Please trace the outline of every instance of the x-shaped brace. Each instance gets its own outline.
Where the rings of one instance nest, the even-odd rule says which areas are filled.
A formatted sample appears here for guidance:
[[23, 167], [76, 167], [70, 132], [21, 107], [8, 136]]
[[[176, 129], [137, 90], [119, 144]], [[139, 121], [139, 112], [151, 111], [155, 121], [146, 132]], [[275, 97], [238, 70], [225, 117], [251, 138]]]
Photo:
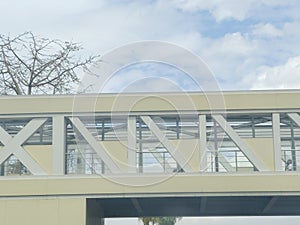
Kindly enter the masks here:
[[12, 155], [15, 155], [27, 168], [33, 175], [47, 175], [46, 171], [38, 164], [22, 146], [31, 136], [33, 134], [47, 121], [47, 118], [35, 118], [30, 121], [22, 130], [13, 137], [11, 137], [0, 125], [0, 140], [4, 146], [0, 151], [0, 164], [2, 164], [6, 159]]

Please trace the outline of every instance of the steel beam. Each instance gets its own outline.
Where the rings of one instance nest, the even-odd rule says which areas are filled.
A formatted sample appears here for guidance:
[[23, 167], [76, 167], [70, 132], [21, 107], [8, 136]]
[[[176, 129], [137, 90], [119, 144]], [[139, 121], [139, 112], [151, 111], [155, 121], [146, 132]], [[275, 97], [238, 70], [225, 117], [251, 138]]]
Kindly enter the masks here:
[[151, 118], [150, 116], [141, 116], [141, 118], [148, 127], [158, 139], [179, 165], [182, 169], [183, 168], [185, 172], [193, 172], [192, 168], [191, 167], [188, 162], [178, 149], [166, 138], [164, 134], [155, 123]]
[[264, 214], [269, 212], [273, 207], [275, 205], [279, 198], [278, 196], [273, 196], [275, 197], [271, 197], [270, 201], [266, 204], [265, 208], [264, 208], [262, 213]]
[[149, 153], [150, 151], [155, 158], [166, 171], [171, 171], [172, 169], [171, 165], [166, 161], [162, 160], [163, 157], [161, 153], [159, 153], [152, 149], [149, 149]]
[[273, 141], [274, 159], [274, 163], [275, 163], [274, 167], [275, 171], [282, 171], [282, 166], [281, 153], [281, 149], [280, 130], [280, 114], [278, 113], [273, 113], [272, 116], [272, 123], [273, 137]]
[[139, 214], [143, 212], [143, 210], [137, 198], [132, 198], [131, 201], [134, 207], [138, 213]]
[[200, 206], [200, 214], [205, 214], [206, 213], [207, 203], [207, 197], [203, 196], [201, 197]]
[[130, 116], [128, 118], [128, 132], [127, 130], [128, 138], [128, 148], [127, 152], [128, 156], [128, 172], [131, 173], [136, 173], [137, 171], [137, 146], [136, 123], [136, 117]]
[[72, 123], [84, 138], [91, 147], [92, 147], [112, 173], [120, 173], [121, 171], [119, 167], [116, 162], [112, 159], [110, 155], [106, 150], [104, 146], [103, 146], [98, 142], [97, 141], [87, 129], [78, 117], [71, 117], [69, 118]]
[[207, 145], [206, 140], [207, 142], [206, 129], [206, 115], [199, 115], [199, 134], [200, 138], [199, 142], [200, 160], [200, 170], [201, 172], [205, 172], [207, 168]]
[[52, 153], [52, 174], [55, 175], [64, 175], [65, 173], [65, 163], [66, 143], [66, 128], [65, 117], [62, 115], [54, 115], [52, 121], [53, 119], [53, 127], [52, 136], [53, 140]]
[[226, 133], [245, 155], [252, 164], [260, 171], [268, 171], [267, 167], [264, 164], [252, 151], [250, 147], [246, 144], [246, 142], [239, 137], [239, 136], [225, 119], [222, 115], [212, 115], [213, 118], [220, 126]]
[[227, 172], [236, 172], [236, 169], [233, 167], [231, 165], [228, 161], [222, 154], [221, 152], [218, 152], [218, 155], [219, 163], [225, 168]]
[[299, 126], [300, 126], [300, 117], [298, 113], [288, 113], [287, 115]]
[[23, 129], [19, 131], [19, 133], [12, 137], [0, 126], [0, 139], [4, 146], [0, 152], [0, 165], [11, 155], [16, 156], [20, 162], [22, 162], [25, 167], [34, 175], [47, 175], [46, 171], [38, 164], [22, 146], [42, 125], [47, 121], [47, 118], [35, 118], [30, 121]]

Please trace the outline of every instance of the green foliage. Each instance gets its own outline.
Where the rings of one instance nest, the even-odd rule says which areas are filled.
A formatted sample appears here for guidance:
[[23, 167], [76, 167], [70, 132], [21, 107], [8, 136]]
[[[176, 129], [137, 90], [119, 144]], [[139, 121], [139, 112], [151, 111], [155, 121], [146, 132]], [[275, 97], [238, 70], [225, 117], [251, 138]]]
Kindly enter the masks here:
[[157, 217], [143, 217], [139, 219], [144, 223], [142, 224], [146, 225], [155, 224], [157, 220]]
[[159, 217], [157, 223], [159, 225], [174, 225], [176, 223], [177, 219], [176, 217]]

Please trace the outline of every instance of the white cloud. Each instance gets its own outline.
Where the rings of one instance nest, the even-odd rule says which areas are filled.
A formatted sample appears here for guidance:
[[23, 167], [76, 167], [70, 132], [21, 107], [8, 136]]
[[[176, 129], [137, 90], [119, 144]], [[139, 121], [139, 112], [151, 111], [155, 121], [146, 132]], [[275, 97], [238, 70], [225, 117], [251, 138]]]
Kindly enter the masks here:
[[[256, 68], [265, 68], [265, 64], [271, 67], [283, 63], [289, 58], [299, 55], [300, 49], [299, 42], [300, 38], [299, 19], [299, 1], [295, 0], [244, 0], [237, 3], [236, 0], [168, 0], [146, 1], [119, 1], [97, 0], [61, 1], [57, 0], [41, 2], [37, 0], [30, 0], [24, 1], [14, 0], [8, 1], [0, 0], [4, 9], [0, 16], [1, 33], [20, 33], [26, 30], [31, 30], [40, 35], [47, 37], [82, 42], [86, 51], [96, 54], [104, 54], [111, 49], [130, 42], [145, 40], [157, 40], [170, 41], [186, 48], [201, 56], [222, 83], [223, 88], [230, 89], [237, 89], [250, 88], [250, 84], [238, 83], [248, 74], [257, 74]], [[218, 23], [206, 18], [208, 14], [201, 11], [208, 11], [215, 18]], [[232, 29], [231, 24], [240, 26]], [[288, 22], [280, 19], [281, 18], [288, 18]]]
[[283, 31], [279, 29], [278, 29], [273, 25], [269, 23], [264, 24], [260, 23], [253, 26], [253, 29], [252, 34], [259, 37], [279, 37], [283, 35]]
[[286, 50], [286, 49], [293, 53], [293, 55], [295, 55], [299, 54], [300, 50], [300, 44], [299, 46], [300, 36], [300, 28], [299, 30], [300, 24], [300, 19], [299, 21], [295, 20], [297, 21], [293, 21], [285, 23], [282, 29], [283, 33], [282, 45], [281, 46], [282, 50]]
[[[59, 22], [64, 24], [63, 28], [57, 27], [55, 29], [68, 38], [73, 38], [76, 40], [82, 40], [88, 48], [96, 50], [102, 54], [111, 49], [130, 42], [144, 40], [171, 40], [173, 36], [187, 33], [191, 28], [195, 22], [192, 22], [166, 2], [156, 2], [130, 1], [125, 4], [120, 1], [118, 4], [110, 3], [106, 0], [106, 4], [102, 4], [93, 10], [88, 10], [84, 13], [75, 13], [68, 16], [67, 15]], [[45, 29], [44, 27], [40, 29]]]
[[[71, 17], [77, 14], [90, 11], [91, 9], [95, 8], [95, 2], [97, 1], [91, 0], [87, 1], [83, 0], [74, 1], [70, 0], [60, 1], [56, 0], [50, 1], [43, 1], [35, 0], [21, 1], [17, 0], [5, 1], [1, 0], [1, 18], [0, 22], [2, 33], [6, 34], [7, 33], [18, 34], [28, 30], [37, 31], [44, 30], [48, 29], [47, 35], [51, 34], [50, 30], [55, 34], [64, 24], [64, 19], [67, 17]], [[98, 2], [97, 5], [101, 5]]]
[[215, 47], [214, 45], [215, 50], [218, 50], [221, 54], [226, 55], [232, 57], [239, 57], [245, 55], [249, 55], [253, 49], [253, 47], [247, 37], [243, 36], [241, 33], [237, 32], [238, 33], [233, 33], [227, 34], [219, 40], [215, 40]]
[[190, 11], [194, 12], [200, 10], [206, 10], [210, 11], [217, 21], [221, 21], [228, 18], [233, 18], [239, 20], [244, 20], [246, 16], [247, 12], [249, 8], [255, 1], [253, 0], [247, 0], [239, 1], [238, 3], [234, 0], [221, 1], [219, 0], [209, 0], [211, 1], [203, 0], [174, 0], [173, 2], [175, 3], [177, 7], [181, 9], [186, 11]]
[[219, 80], [223, 81], [222, 85], [224, 89], [224, 81], [230, 84], [225, 88], [236, 88], [237, 86], [236, 81], [242, 78], [245, 72], [251, 70], [253, 62], [250, 57], [255, 53], [257, 49], [257, 43], [246, 36], [240, 33], [234, 33], [230, 34], [226, 34], [224, 37], [217, 39], [211, 39], [207, 47], [200, 53], [202, 57], [208, 64], [216, 76]]
[[204, 49], [211, 45], [211, 39], [210, 39], [206, 37], [202, 36], [200, 32], [193, 30], [195, 31], [184, 32], [180, 32], [169, 37], [169, 41], [185, 48], [197, 54], [201, 53], [203, 50]]
[[256, 73], [248, 75], [244, 80], [244, 82], [253, 84], [252, 85], [251, 89], [293, 89], [300, 88], [300, 56], [289, 58], [285, 64], [279, 66], [271, 67], [261, 67]]
[[[251, 88], [253, 82], [257, 83], [256, 78], [250, 81], [244, 82], [249, 73], [254, 77], [263, 72], [267, 71], [269, 75], [266, 77], [271, 77], [271, 73], [283, 72], [283, 67], [290, 58], [290, 62], [299, 55], [300, 49], [299, 41], [300, 39], [300, 32], [299, 28], [300, 24], [298, 21], [292, 21], [285, 24], [279, 28], [270, 23], [259, 23], [252, 26], [248, 33], [244, 32], [229, 33], [222, 37], [217, 39], [210, 39], [206, 47], [199, 51], [202, 57], [209, 65], [220, 81], [223, 89], [247, 89]], [[300, 76], [294, 73], [291, 77], [292, 72], [290, 71], [287, 78], [294, 81], [286, 84], [285, 81], [279, 83], [286, 88], [299, 88], [297, 81]], [[286, 69], [291, 67], [290, 63], [284, 67]], [[270, 84], [273, 82], [269, 81], [267, 82]], [[275, 85], [279, 85], [276, 81]], [[276, 86], [272, 85], [269, 88]], [[264, 88], [266, 84], [261, 87]]]
[[[242, 21], [252, 16], [255, 11], [260, 11], [263, 9], [267, 9], [271, 7], [289, 7], [293, 10], [293, 6], [299, 3], [295, 0], [284, 1], [280, 0], [259, 0], [261, 1], [253, 0], [242, 0], [244, 1], [228, 0], [225, 1], [221, 0], [209, 0], [211, 1], [203, 0], [173, 0], [173, 2], [178, 8], [182, 10], [191, 12], [207, 10], [213, 15], [215, 19], [219, 22], [226, 19], [234, 19], [240, 21]], [[297, 15], [294, 16], [298, 17]]]
[[117, 93], [124, 92], [168, 92], [185, 91], [200, 90], [190, 77], [179, 70], [169, 65], [160, 63], [138, 63], [125, 68], [118, 72], [113, 76], [111, 78], [104, 87], [103, 92], [111, 92]]

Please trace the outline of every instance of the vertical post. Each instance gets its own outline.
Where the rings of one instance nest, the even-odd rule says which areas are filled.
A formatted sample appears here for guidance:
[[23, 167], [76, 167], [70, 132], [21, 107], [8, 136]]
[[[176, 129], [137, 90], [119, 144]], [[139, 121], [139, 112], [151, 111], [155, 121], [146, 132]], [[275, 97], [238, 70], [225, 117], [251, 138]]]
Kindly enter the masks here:
[[206, 136], [206, 115], [199, 115], [199, 137], [200, 145], [199, 143], [200, 153], [200, 171], [203, 172], [207, 169], [207, 153], [206, 148], [207, 150], [206, 141], [207, 137]]
[[66, 140], [66, 126], [65, 119], [63, 115], [54, 115], [52, 119], [53, 128], [52, 139], [52, 171], [53, 175], [64, 175], [65, 173], [65, 160]]
[[180, 139], [180, 135], [179, 122], [179, 117], [176, 117], [176, 138], [179, 139]]
[[138, 166], [139, 169], [138, 170], [139, 173], [143, 173], [143, 152], [142, 137], [142, 122], [140, 117], [139, 122], [139, 151]]
[[295, 138], [294, 129], [294, 125], [292, 121], [291, 122], [290, 126], [291, 125], [290, 129], [291, 127], [291, 152], [292, 156], [293, 170], [296, 171], [297, 167], [296, 162], [297, 156], [296, 158]]
[[129, 116], [128, 119], [128, 128], [127, 132], [128, 136], [128, 147], [127, 151], [128, 163], [128, 172], [131, 173], [136, 173], [137, 171], [136, 162], [137, 164], [137, 146], [136, 142], [137, 138], [136, 133], [136, 117], [134, 116]]
[[105, 225], [105, 219], [104, 218], [100, 218], [100, 225]]
[[105, 123], [103, 118], [102, 122], [102, 126], [101, 135], [101, 141], [104, 141], [105, 137]]
[[273, 113], [272, 116], [272, 121], [273, 137], [273, 141], [274, 159], [274, 170], [276, 171], [280, 171], [282, 170], [281, 159], [281, 148], [280, 131], [280, 114], [278, 113]]
[[252, 138], [255, 138], [256, 134], [255, 133], [255, 122], [253, 116], [251, 118], [251, 122], [252, 134]]
[[214, 156], [215, 162], [215, 172], [219, 172], [219, 160], [218, 145], [218, 135], [217, 124], [215, 120], [213, 121], [214, 133], [214, 150], [215, 158]]
[[[180, 139], [180, 135], [179, 122], [179, 118], [180, 117], [176, 116], [176, 138], [179, 139]], [[176, 167], [179, 172], [181, 169], [180, 165], [177, 163], [175, 164], [177, 164]], [[165, 153], [163, 153], [163, 154], [165, 158]], [[164, 166], [165, 166], [165, 160], [164, 162]], [[166, 171], [165, 168], [164, 169], [164, 171]]]

